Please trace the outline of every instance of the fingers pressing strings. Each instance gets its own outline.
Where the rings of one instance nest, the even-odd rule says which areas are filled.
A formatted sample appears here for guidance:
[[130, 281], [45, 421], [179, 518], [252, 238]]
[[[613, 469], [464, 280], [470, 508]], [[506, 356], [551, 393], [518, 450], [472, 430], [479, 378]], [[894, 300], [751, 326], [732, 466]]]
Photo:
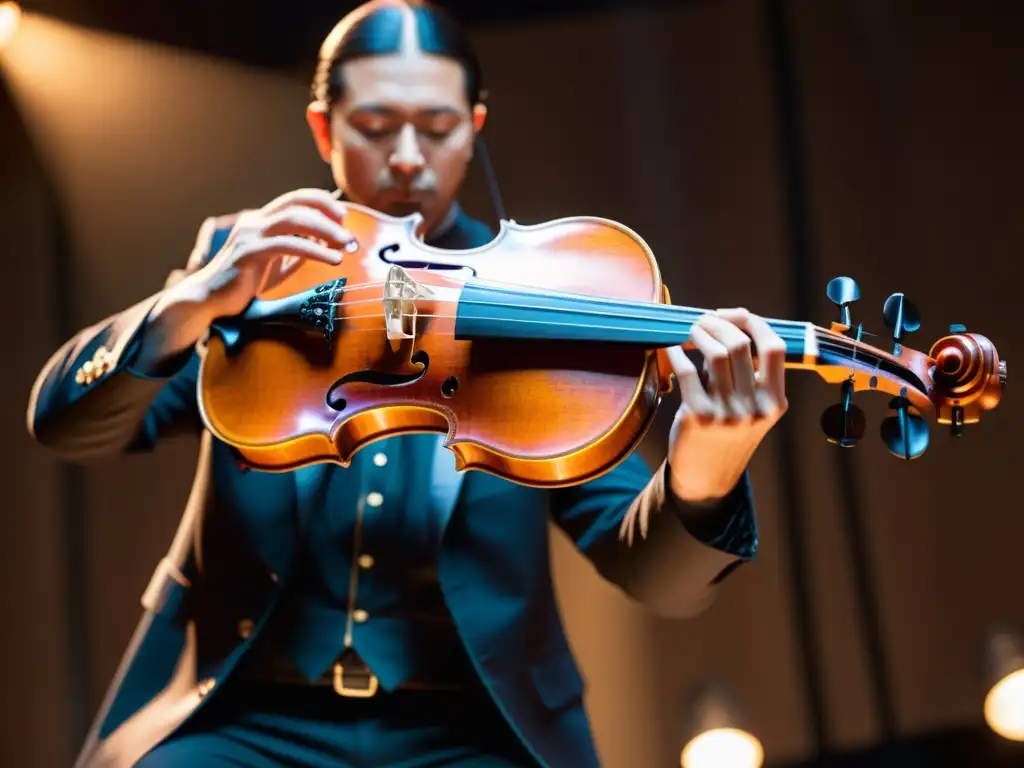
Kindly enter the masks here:
[[749, 337], [726, 320], [710, 314], [702, 318], [692, 329], [691, 339], [708, 364], [711, 390], [725, 410], [728, 417], [743, 419], [752, 418], [757, 412], [754, 390], [754, 370]]
[[679, 386], [681, 398], [700, 421], [710, 421], [724, 416], [723, 410], [706, 389], [696, 366], [680, 346], [673, 346], [666, 350], [671, 365]]
[[742, 331], [752, 340], [755, 348], [759, 371], [755, 381], [756, 385], [755, 393], [760, 414], [772, 418], [787, 407], [785, 392], [785, 367], [786, 343], [770, 326], [764, 318], [741, 309], [721, 310], [718, 314]]
[[744, 419], [774, 416], [785, 407], [784, 385], [785, 344], [763, 319], [742, 309], [735, 309], [706, 314], [695, 323], [691, 331], [691, 341], [703, 359], [707, 382], [703, 381], [698, 367], [680, 347], [670, 348], [667, 352], [683, 398], [689, 409], [702, 419]]

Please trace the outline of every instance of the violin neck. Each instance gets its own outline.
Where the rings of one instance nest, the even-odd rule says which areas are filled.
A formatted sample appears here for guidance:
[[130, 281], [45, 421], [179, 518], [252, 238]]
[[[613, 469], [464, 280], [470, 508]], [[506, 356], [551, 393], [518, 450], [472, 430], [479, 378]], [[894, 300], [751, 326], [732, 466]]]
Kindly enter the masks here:
[[[503, 339], [617, 343], [655, 349], [688, 344], [692, 327], [707, 310], [673, 305], [648, 303], [500, 287], [483, 284], [466, 283], [459, 298], [455, 329], [455, 337], [468, 340]], [[817, 358], [816, 328], [811, 323], [768, 319], [768, 323], [787, 344], [787, 364], [793, 367], [812, 367]]]

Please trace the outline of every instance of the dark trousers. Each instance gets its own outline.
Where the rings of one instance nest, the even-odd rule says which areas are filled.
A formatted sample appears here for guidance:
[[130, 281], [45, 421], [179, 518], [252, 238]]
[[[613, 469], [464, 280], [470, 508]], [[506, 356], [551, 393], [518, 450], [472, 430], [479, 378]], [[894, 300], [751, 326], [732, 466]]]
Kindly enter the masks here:
[[230, 681], [202, 710], [170, 739], [155, 747], [135, 768], [219, 768], [223, 766], [325, 768], [538, 768], [538, 762], [531, 756], [484, 691], [416, 691], [380, 692], [370, 699], [342, 698], [326, 687], [309, 688]]

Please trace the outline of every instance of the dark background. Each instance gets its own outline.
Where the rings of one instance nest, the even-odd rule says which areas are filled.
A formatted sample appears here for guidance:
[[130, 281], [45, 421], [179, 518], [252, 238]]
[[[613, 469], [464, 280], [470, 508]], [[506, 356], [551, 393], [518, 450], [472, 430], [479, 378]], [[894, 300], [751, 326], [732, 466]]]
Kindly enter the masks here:
[[[1024, 351], [1018, 322], [1016, 260], [1024, 244], [1021, 4], [1013, 2], [835, 0], [584, 3], [443, 2], [474, 29], [490, 96], [486, 135], [508, 216], [526, 224], [577, 213], [607, 216], [638, 230], [655, 251], [676, 304], [748, 307], [764, 315], [829, 323], [837, 314], [824, 295], [825, 281], [840, 273], [857, 278], [863, 294], [853, 313], [885, 344], [880, 306], [889, 292], [904, 291], [919, 305], [925, 321], [907, 344], [926, 350], [951, 322], [990, 336], [1009, 363], [1010, 386], [1003, 404], [957, 442], [935, 428], [930, 452], [911, 464], [889, 456], [876, 435], [886, 399], [865, 397], [869, 434], [855, 451], [839, 451], [823, 441], [816, 420], [839, 392], [807, 373], [789, 376], [791, 410], [751, 465], [763, 535], [758, 561], [740, 570], [708, 613], [691, 621], [654, 620], [602, 583], [561, 537], [552, 547], [563, 608], [589, 687], [588, 704], [608, 768], [678, 766], [686, 695], [701, 679], [723, 679], [738, 693], [771, 766], [995, 766], [1024, 764], [1024, 752], [988, 733], [982, 720], [984, 636], [994, 624], [1024, 620], [1019, 554], [1024, 528], [1017, 486], [1022, 409], [1015, 394], [1014, 362]], [[60, 0], [29, 3], [20, 38], [0, 60], [0, 228], [7, 279], [2, 319], [8, 350], [2, 383], [7, 459], [0, 468], [6, 522], [0, 552], [4, 625], [0, 765], [68, 766], [139, 616], [139, 597], [174, 531], [188, 492], [197, 447], [188, 440], [168, 445], [152, 456], [112, 460], [80, 471], [57, 464], [25, 434], [25, 408], [33, 378], [48, 356], [71, 333], [159, 289], [168, 271], [183, 264], [203, 217], [261, 204], [288, 188], [329, 184], [302, 119], [313, 58], [322, 37], [354, 2]], [[461, 199], [470, 212], [496, 224], [480, 169], [474, 168]], [[676, 400], [667, 401], [643, 452], [660, 462]]]

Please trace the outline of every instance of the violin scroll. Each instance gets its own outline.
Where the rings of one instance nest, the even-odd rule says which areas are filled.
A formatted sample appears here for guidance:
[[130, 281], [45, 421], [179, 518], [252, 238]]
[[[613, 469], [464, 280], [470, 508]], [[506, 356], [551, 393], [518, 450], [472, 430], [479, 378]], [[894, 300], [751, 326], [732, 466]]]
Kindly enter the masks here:
[[988, 338], [974, 333], [968, 333], [963, 325], [950, 326], [950, 334], [938, 340], [931, 348], [928, 356], [933, 360], [932, 379], [934, 386], [932, 398], [936, 406], [938, 423], [950, 425], [953, 436], [961, 435], [964, 425], [978, 423], [982, 411], [991, 410], [998, 406], [1006, 380], [1006, 361], [999, 360], [997, 349]]

